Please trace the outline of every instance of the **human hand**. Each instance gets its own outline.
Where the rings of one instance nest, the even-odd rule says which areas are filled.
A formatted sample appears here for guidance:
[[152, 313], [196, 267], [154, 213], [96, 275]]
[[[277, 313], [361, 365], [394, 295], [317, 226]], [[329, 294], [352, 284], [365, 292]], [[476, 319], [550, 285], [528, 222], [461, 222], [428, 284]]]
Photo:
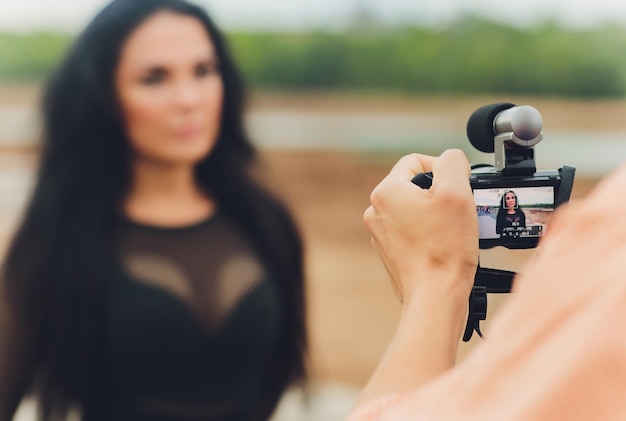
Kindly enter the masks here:
[[[371, 206], [364, 212], [364, 222], [372, 234], [372, 240], [391, 278], [393, 288], [403, 304], [402, 314], [395, 335], [362, 394], [360, 403], [388, 394], [413, 390], [451, 368], [455, 363], [457, 345], [464, 325], [469, 297], [478, 261], [478, 224], [474, 201], [469, 182], [470, 167], [464, 154], [458, 150], [448, 150], [438, 158], [416, 154], [403, 156], [371, 194]], [[411, 182], [416, 173], [433, 172], [433, 182], [430, 189], [423, 189]]]
[[[401, 302], [416, 294], [429, 294], [432, 287], [439, 288], [452, 298], [457, 295], [466, 301], [471, 290], [478, 261], [478, 225], [473, 197], [469, 183], [470, 167], [464, 154], [458, 150], [447, 150], [438, 158], [417, 154], [408, 155], [400, 159], [388, 175], [373, 191], [370, 198], [371, 205], [364, 213], [364, 222], [372, 235], [372, 243], [377, 250], [391, 278], [393, 287]], [[424, 190], [412, 183], [411, 179], [418, 173], [433, 171], [433, 184], [429, 190]]]

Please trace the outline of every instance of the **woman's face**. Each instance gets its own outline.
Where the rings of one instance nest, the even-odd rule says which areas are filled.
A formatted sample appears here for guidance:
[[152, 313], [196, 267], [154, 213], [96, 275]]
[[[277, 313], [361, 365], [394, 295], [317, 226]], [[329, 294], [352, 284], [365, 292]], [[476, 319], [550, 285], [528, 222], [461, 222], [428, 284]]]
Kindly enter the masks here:
[[158, 12], [141, 24], [129, 37], [123, 47], [115, 76], [116, 91], [124, 119], [127, 133], [136, 159], [142, 159], [168, 165], [195, 164], [209, 154], [215, 145], [220, 128], [223, 99], [223, 85], [217, 55], [205, 27], [195, 18], [168, 12]]
[[512, 209], [515, 208], [516, 203], [516, 199], [514, 194], [512, 193], [506, 193], [505, 198], [505, 204], [508, 209]]

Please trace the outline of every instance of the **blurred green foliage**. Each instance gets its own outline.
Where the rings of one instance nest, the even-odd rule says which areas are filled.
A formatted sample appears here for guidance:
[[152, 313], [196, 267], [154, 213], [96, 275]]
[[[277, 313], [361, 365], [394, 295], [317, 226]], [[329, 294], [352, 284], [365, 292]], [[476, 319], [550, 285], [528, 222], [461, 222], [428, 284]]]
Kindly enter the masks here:
[[69, 35], [50, 33], [37, 33], [28, 35], [6, 34], [0, 34], [0, 81], [19, 82], [27, 82], [40, 81], [46, 77], [58, 62], [70, 43], [72, 39]]
[[[260, 33], [229, 32], [226, 36], [249, 87], [276, 90], [338, 90], [451, 95], [482, 94], [520, 94], [593, 98], [598, 97], [625, 97], [626, 91], [626, 28], [609, 25], [586, 30], [566, 29], [549, 22], [522, 29], [472, 17], [467, 17], [443, 28], [363, 26], [340, 32]], [[0, 35], [0, 81], [25, 81], [40, 80], [52, 70], [70, 41], [70, 36], [39, 34], [30, 36]]]

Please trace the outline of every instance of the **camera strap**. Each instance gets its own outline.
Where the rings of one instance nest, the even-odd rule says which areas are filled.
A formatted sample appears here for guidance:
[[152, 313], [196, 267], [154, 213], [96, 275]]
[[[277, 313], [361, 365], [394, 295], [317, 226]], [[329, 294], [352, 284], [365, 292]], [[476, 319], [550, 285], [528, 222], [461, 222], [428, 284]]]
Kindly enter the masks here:
[[463, 337], [463, 342], [468, 342], [471, 338], [474, 331], [481, 337], [483, 336], [480, 327], [480, 321], [486, 319], [487, 311], [487, 293], [510, 293], [515, 272], [488, 268], [482, 268], [478, 265], [475, 276], [474, 283], [469, 299], [469, 308], [468, 317]]
[[469, 299], [469, 311], [465, 329], [463, 336], [463, 341], [468, 342], [471, 338], [474, 331], [481, 337], [483, 336], [480, 327], [480, 321], [486, 319], [487, 309], [487, 288], [483, 286], [473, 286]]

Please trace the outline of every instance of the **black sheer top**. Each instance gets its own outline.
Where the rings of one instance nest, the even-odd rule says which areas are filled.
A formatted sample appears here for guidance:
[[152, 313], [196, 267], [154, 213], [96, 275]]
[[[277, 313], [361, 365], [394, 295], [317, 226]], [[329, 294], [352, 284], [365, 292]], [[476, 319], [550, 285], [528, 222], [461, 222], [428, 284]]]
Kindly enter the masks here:
[[261, 394], [261, 386], [265, 368], [280, 330], [281, 312], [278, 288], [247, 238], [228, 217], [218, 214], [203, 222], [182, 228], [160, 228], [127, 221], [120, 221], [117, 249], [120, 270], [108, 286], [105, 309], [100, 391], [98, 402], [87, 402], [83, 414], [86, 420], [180, 420], [235, 421], [252, 419]]

